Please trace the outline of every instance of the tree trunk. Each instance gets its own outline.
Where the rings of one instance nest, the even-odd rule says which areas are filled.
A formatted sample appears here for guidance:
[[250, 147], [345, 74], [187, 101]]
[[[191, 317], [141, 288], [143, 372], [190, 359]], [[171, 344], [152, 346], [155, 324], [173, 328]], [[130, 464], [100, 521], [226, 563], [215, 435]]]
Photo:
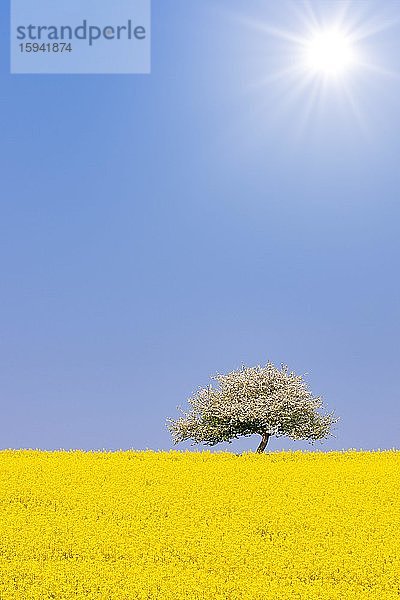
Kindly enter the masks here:
[[264, 433], [263, 432], [261, 441], [257, 449], [257, 453], [263, 453], [267, 445], [270, 435], [269, 433]]

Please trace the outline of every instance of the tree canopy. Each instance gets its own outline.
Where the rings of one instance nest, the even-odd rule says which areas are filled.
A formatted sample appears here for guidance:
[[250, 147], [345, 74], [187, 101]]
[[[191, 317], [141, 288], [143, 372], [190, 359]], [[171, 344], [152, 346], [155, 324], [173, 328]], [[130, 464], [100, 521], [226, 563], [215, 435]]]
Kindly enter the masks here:
[[188, 401], [190, 409], [187, 413], [178, 407], [182, 414], [177, 420], [167, 419], [167, 426], [175, 443], [193, 439], [194, 444], [203, 443], [211, 446], [221, 442], [230, 442], [235, 438], [257, 434], [261, 435], [262, 439], [257, 451], [263, 452], [270, 436], [286, 436], [294, 440], [306, 440], [312, 443], [326, 438], [330, 435], [332, 425], [338, 421], [333, 412], [326, 414], [319, 412], [323, 404], [321, 397], [313, 396], [302, 376], [296, 374], [283, 365], [279, 369], [269, 361], [265, 366], [245, 367], [224, 375], [218, 374], [211, 378], [219, 385], [200, 388]]

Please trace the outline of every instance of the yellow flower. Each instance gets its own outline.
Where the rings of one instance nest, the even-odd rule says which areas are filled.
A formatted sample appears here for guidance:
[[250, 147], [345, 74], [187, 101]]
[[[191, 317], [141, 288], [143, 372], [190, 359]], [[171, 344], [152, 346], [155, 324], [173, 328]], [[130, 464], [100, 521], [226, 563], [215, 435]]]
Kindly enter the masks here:
[[82, 452], [0, 451], [0, 600], [90, 599], [95, 600], [326, 600], [398, 600], [400, 592], [398, 540], [400, 536], [400, 504], [398, 500], [400, 473], [400, 455], [399, 451], [310, 453], [283, 452], [260, 455], [249, 453], [238, 456], [224, 452]]

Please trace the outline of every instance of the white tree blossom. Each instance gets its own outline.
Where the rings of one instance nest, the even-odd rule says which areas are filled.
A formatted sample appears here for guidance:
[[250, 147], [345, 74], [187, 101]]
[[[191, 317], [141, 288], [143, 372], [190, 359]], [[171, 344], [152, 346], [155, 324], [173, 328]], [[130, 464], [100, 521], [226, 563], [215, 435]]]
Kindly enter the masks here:
[[322, 406], [322, 399], [312, 395], [302, 377], [290, 371], [285, 364], [279, 369], [269, 362], [265, 366], [243, 367], [226, 375], [217, 374], [212, 378], [219, 384], [215, 389], [211, 386], [199, 389], [195, 395], [188, 400], [191, 409], [186, 413], [179, 407], [182, 414], [177, 420], [167, 419], [167, 426], [173, 438], [174, 444], [191, 439], [196, 444], [214, 445], [221, 442], [230, 442], [235, 438], [257, 434], [261, 435], [262, 439], [257, 451], [263, 452], [270, 436], [286, 436], [294, 440], [307, 440], [312, 443], [330, 436], [331, 426], [339, 420], [333, 413], [325, 414], [317, 412]]

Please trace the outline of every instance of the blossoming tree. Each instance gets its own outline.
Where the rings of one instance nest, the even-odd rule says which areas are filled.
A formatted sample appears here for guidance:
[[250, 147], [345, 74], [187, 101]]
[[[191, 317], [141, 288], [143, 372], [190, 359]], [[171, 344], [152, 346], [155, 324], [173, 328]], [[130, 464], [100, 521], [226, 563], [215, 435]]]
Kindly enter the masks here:
[[333, 412], [328, 414], [322, 414], [318, 412], [322, 405], [322, 399], [312, 395], [302, 377], [290, 371], [285, 364], [279, 369], [269, 362], [263, 367], [243, 367], [226, 375], [218, 374], [212, 378], [219, 384], [215, 389], [211, 386], [201, 389], [188, 401], [192, 409], [186, 413], [179, 407], [183, 415], [176, 420], [167, 419], [167, 425], [175, 444], [189, 439], [194, 440], [194, 444], [201, 443], [211, 446], [224, 441], [230, 442], [235, 438], [257, 434], [261, 435], [261, 441], [257, 449], [260, 454], [264, 451], [271, 436], [286, 436], [294, 440], [307, 440], [311, 442], [324, 439], [330, 435], [332, 425], [338, 421]]

